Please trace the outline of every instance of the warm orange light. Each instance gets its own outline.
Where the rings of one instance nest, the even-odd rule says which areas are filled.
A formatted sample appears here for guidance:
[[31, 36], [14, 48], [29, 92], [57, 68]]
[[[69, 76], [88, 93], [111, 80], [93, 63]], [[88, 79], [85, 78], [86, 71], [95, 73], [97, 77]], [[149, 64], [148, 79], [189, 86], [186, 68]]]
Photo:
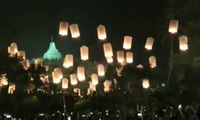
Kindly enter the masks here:
[[124, 36], [123, 48], [127, 50], [131, 49], [132, 43], [132, 37], [130, 36]]
[[150, 87], [149, 79], [143, 79], [142, 84], [143, 88], [144, 88], [146, 89]]
[[64, 60], [63, 65], [65, 68], [68, 68], [73, 66], [73, 55], [71, 54], [67, 54], [69, 55], [66, 55]]
[[68, 87], [68, 79], [67, 78], [63, 78], [62, 81], [62, 89], [67, 89]]
[[54, 68], [54, 71], [52, 73], [53, 83], [57, 84], [60, 83], [61, 79], [63, 78], [63, 74], [61, 69], [59, 68]]
[[72, 74], [71, 73], [70, 78], [71, 85], [76, 85], [78, 83], [77, 79], [77, 75], [76, 74]]
[[85, 68], [83, 67], [77, 67], [77, 76], [79, 81], [81, 81], [85, 80]]
[[81, 60], [88, 60], [89, 58], [89, 50], [87, 46], [83, 46], [81, 47], [80, 48]]
[[78, 24], [72, 24], [69, 26], [70, 28], [72, 38], [76, 38], [80, 37], [80, 34]]
[[129, 63], [133, 63], [133, 52], [126, 52], [126, 62]]
[[103, 45], [104, 53], [105, 57], [112, 57], [113, 56], [113, 52], [111, 43], [104, 43]]
[[148, 37], [146, 41], [145, 48], [148, 50], [152, 50], [153, 45], [154, 41], [155, 40], [151, 37]]
[[105, 74], [105, 69], [103, 64], [99, 64], [97, 67], [98, 75], [100, 76], [104, 76]]
[[105, 80], [104, 84], [103, 82], [104, 88], [104, 92], [109, 92], [110, 91], [110, 87], [112, 82], [109, 80]]
[[125, 62], [124, 51], [117, 51], [117, 61], [120, 63], [124, 63]]
[[26, 58], [26, 56], [25, 51], [20, 50], [19, 52], [18, 50], [18, 58], [25, 60]]
[[149, 59], [149, 64], [151, 68], [156, 68], [156, 57], [154, 56], [150, 56]]
[[188, 40], [187, 36], [183, 35], [179, 37], [179, 48], [181, 51], [185, 51], [188, 50]]
[[98, 78], [97, 74], [92, 74], [91, 77], [92, 83], [93, 85], [97, 85], [98, 83]]
[[99, 25], [97, 28], [98, 39], [101, 40], [105, 40], [107, 38], [105, 26], [103, 25]]
[[59, 35], [63, 36], [67, 36], [68, 34], [68, 22], [62, 21], [61, 23], [60, 21], [59, 28]]
[[177, 33], [178, 29], [178, 20], [170, 20], [169, 28], [169, 32], [173, 34]]

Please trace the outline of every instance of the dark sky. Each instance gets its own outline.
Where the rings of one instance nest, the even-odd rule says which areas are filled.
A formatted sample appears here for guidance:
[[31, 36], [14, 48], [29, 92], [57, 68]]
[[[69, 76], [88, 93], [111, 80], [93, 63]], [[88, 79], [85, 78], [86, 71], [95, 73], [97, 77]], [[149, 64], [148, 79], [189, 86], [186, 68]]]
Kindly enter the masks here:
[[[45, 53], [48, 48], [51, 36], [52, 35], [54, 36], [54, 40], [60, 52], [64, 55], [68, 53], [78, 53], [77, 50], [76, 44], [80, 45], [84, 44], [89, 46], [91, 49], [91, 56], [95, 56], [99, 51], [101, 43], [98, 42], [97, 38], [96, 27], [100, 24], [104, 24], [106, 27], [108, 39], [109, 42], [113, 43], [114, 49], [122, 49], [122, 41], [124, 35], [129, 35], [133, 37], [133, 45], [134, 49], [140, 49], [144, 46], [144, 42], [148, 36], [156, 37], [158, 30], [159, 30], [157, 25], [160, 21], [160, 18], [163, 17], [163, 8], [166, 4], [161, 0], [120, 0], [122, 1], [114, 0], [25, 0], [5, 0], [1, 0], [0, 7], [0, 20], [2, 28], [1, 35], [6, 34], [4, 38], [8, 39], [9, 42], [16, 41], [18, 45], [19, 49], [26, 51], [27, 58], [40, 57]], [[71, 24], [74, 23], [78, 23], [81, 35], [80, 39], [73, 43], [69, 35], [67, 38], [60, 38], [58, 34], [58, 29], [59, 21], [67, 21]], [[140, 54], [140, 51], [135, 54]]]

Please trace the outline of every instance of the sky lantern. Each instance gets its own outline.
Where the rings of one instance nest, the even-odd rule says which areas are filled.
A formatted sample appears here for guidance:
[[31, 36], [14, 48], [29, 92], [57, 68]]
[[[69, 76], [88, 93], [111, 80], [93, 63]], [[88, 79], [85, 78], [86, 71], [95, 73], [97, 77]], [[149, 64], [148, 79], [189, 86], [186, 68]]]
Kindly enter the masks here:
[[169, 30], [168, 31], [173, 34], [176, 34], [178, 30], [178, 20], [170, 20], [169, 26]]
[[26, 58], [26, 56], [25, 51], [22, 50], [18, 51], [18, 55], [17, 53], [18, 58], [25, 60]]
[[122, 64], [124, 62], [126, 61], [123, 59], [125, 59], [124, 52], [125, 51], [117, 51], [117, 61]]
[[91, 77], [91, 81], [93, 82], [90, 82], [94, 85], [97, 85], [98, 83], [98, 78], [97, 74], [92, 74]]
[[54, 68], [54, 71], [52, 73], [53, 83], [57, 84], [60, 83], [61, 79], [63, 78], [63, 74], [61, 68]]
[[105, 69], [103, 64], [99, 64], [97, 67], [97, 71], [99, 76], [104, 76], [105, 74]]
[[153, 45], [154, 41], [155, 40], [151, 37], [148, 37], [146, 41], [145, 48], [148, 50], [152, 50]]
[[107, 64], [108, 63], [113, 63], [114, 59], [113, 61], [113, 57], [106, 57]]
[[79, 88], [74, 88], [73, 91], [79, 96], [81, 96], [81, 89]]
[[15, 84], [11, 84], [10, 86], [9, 84], [8, 90], [8, 94], [13, 94], [16, 88]]
[[105, 57], [112, 57], [113, 56], [113, 52], [111, 43], [104, 43], [103, 45], [104, 53]]
[[10, 57], [14, 57], [13, 56], [18, 53], [18, 48], [16, 43], [12, 42], [8, 48], [8, 52], [10, 55]]
[[73, 65], [73, 55], [71, 54], [67, 54], [65, 57], [63, 64], [64, 67], [67, 68], [74, 66]]
[[95, 85], [91, 82], [89, 82], [89, 89], [93, 91], [96, 91], [96, 85]]
[[147, 78], [143, 79], [142, 84], [143, 88], [147, 89], [148, 88], [150, 87], [149, 79], [145, 79]]
[[67, 89], [68, 87], [68, 79], [67, 78], [63, 78], [62, 81], [62, 89]]
[[76, 74], [72, 74], [71, 73], [70, 78], [71, 85], [76, 85], [78, 83], [77, 79], [77, 75]]
[[76, 38], [80, 37], [80, 34], [78, 24], [72, 24], [69, 26], [70, 28], [72, 38]]
[[81, 60], [88, 60], [89, 58], [89, 50], [87, 46], [83, 46], [81, 47], [80, 48]]
[[132, 37], [130, 36], [124, 36], [123, 48], [127, 50], [131, 49], [132, 43]]
[[77, 67], [77, 77], [79, 81], [81, 81], [85, 80], [85, 68], [83, 67]]
[[104, 84], [103, 82], [104, 88], [104, 92], [109, 92], [110, 91], [110, 87], [112, 82], [109, 80], [105, 80]]
[[68, 34], [68, 24], [69, 26], [68, 22], [62, 21], [61, 21], [59, 25], [59, 35], [63, 36], [67, 36]]
[[37, 66], [42, 66], [42, 59], [40, 58], [36, 58], [35, 61], [35, 68], [39, 67]]
[[97, 28], [98, 39], [101, 40], [105, 40], [107, 37], [106, 33], [106, 29], [104, 25], [99, 25]]
[[156, 66], [156, 57], [154, 56], [150, 56], [149, 59], [149, 64], [151, 68], [156, 68], [157, 64]]
[[179, 37], [179, 48], [181, 51], [185, 51], [188, 50], [188, 40], [187, 36], [183, 35]]
[[8, 77], [7, 79], [6, 74], [2, 74], [0, 78], [0, 85], [8, 85]]
[[133, 52], [126, 52], [126, 62], [129, 63], [133, 63]]

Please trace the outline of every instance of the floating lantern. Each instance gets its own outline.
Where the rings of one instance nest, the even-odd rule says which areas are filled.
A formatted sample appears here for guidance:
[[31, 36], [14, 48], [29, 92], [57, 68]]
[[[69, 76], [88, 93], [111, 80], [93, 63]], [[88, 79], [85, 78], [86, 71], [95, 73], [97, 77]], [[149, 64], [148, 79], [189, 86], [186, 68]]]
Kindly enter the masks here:
[[18, 48], [16, 43], [12, 42], [8, 48], [8, 52], [10, 57], [12, 57], [16, 54], [18, 53]]
[[69, 55], [66, 55], [64, 60], [63, 65], [65, 68], [68, 68], [73, 66], [73, 55], [71, 54], [67, 54]]
[[61, 69], [59, 68], [54, 68], [54, 71], [52, 73], [53, 83], [57, 84], [60, 83], [61, 79], [63, 78], [63, 74]]
[[62, 21], [61, 23], [60, 21], [59, 28], [59, 35], [63, 36], [67, 36], [68, 34], [68, 22], [66, 22]]
[[157, 66], [156, 63], [156, 57], [154, 56], [150, 56], [149, 59], [149, 64], [151, 68], [155, 68]]
[[87, 51], [89, 51], [87, 46], [82, 46], [80, 49], [81, 56], [81, 60], [88, 60], [89, 58], [89, 52]]
[[112, 57], [113, 56], [113, 52], [111, 43], [104, 43], [103, 45], [104, 53], [105, 57]]
[[113, 57], [106, 57], [107, 64], [108, 63], [113, 63]]
[[133, 63], [133, 52], [126, 52], [126, 62], [129, 63]]
[[42, 66], [42, 59], [40, 58], [36, 58], [35, 61], [35, 65], [36, 69], [38, 66]]
[[72, 74], [71, 73], [70, 78], [71, 85], [76, 85], [78, 83], [77, 79], [77, 75], [76, 74]]
[[10, 86], [9, 84], [8, 90], [8, 94], [13, 94], [16, 88], [15, 89], [15, 84], [11, 84]]
[[125, 63], [124, 51], [117, 51], [117, 61], [122, 64], [124, 61]]
[[81, 81], [85, 80], [85, 71], [84, 67], [78, 67], [77, 70], [77, 76], [79, 81]]
[[97, 71], [99, 76], [104, 76], [105, 74], [105, 69], [103, 64], [99, 64], [97, 67]]
[[188, 40], [187, 36], [183, 35], [179, 37], [179, 48], [181, 51], [185, 51], [188, 50]]
[[152, 50], [153, 42], [154, 44], [154, 39], [152, 37], [148, 37], [146, 41], [145, 48], [148, 50]]
[[68, 87], [68, 79], [67, 78], [63, 78], [62, 81], [62, 89], [67, 89]]
[[101, 40], [105, 40], [107, 38], [105, 26], [103, 25], [99, 25], [97, 28], [98, 39]]
[[92, 74], [91, 77], [92, 82], [90, 82], [94, 85], [97, 85], [98, 83], [98, 78], [97, 74]]
[[69, 26], [70, 28], [72, 38], [76, 38], [80, 37], [80, 32], [79, 31], [78, 24], [72, 24]]
[[79, 96], [81, 96], [81, 90], [78, 88], [74, 88], [73, 91]]
[[169, 32], [173, 34], [177, 33], [178, 29], [178, 20], [170, 20], [169, 28]]
[[136, 68], [141, 69], [145, 68], [144, 67], [142, 64], [138, 64], [136, 67]]
[[124, 36], [123, 48], [127, 50], [131, 49], [132, 43], [132, 37], [130, 36]]
[[8, 80], [6, 76], [6, 74], [2, 74], [1, 78], [0, 79], [0, 86], [1, 84], [4, 85], [8, 85]]
[[147, 89], [148, 88], [150, 87], [149, 80], [150, 79], [143, 79], [142, 84], [143, 88]]
[[112, 82], [108, 80], [105, 80], [104, 84], [103, 82], [104, 88], [104, 92], [109, 92], [110, 91], [110, 87]]
[[25, 60], [26, 58], [25, 51], [21, 51], [23, 50], [19, 51], [18, 52], [18, 58]]

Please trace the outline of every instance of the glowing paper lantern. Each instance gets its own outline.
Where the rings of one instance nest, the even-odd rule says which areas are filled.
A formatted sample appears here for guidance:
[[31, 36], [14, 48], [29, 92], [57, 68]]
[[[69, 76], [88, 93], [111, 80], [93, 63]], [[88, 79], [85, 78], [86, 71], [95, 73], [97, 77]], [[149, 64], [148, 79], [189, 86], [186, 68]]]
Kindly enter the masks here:
[[97, 28], [98, 39], [103, 40], [105, 40], [107, 38], [105, 26], [103, 25], [99, 25]]
[[4, 85], [8, 85], [8, 80], [5, 74], [4, 73], [0, 79], [0, 86], [1, 84]]
[[62, 21], [61, 23], [60, 21], [59, 28], [59, 35], [63, 36], [67, 36], [68, 34], [68, 22], [66, 22]]
[[25, 60], [26, 58], [25, 51], [21, 51], [23, 50], [19, 51], [18, 52], [18, 58]]
[[72, 74], [71, 73], [70, 78], [71, 85], [76, 85], [78, 83], [77, 79], [77, 75], [76, 74]]
[[90, 90], [95, 91], [96, 91], [96, 85], [92, 84], [92, 82], [89, 82], [89, 86]]
[[76, 38], [80, 37], [80, 32], [79, 31], [78, 24], [72, 24], [69, 26], [70, 28], [72, 38]]
[[91, 77], [92, 83], [93, 85], [97, 85], [98, 83], [98, 78], [97, 74], [92, 74]]
[[81, 90], [79, 88], [75, 88], [72, 90], [76, 93], [77, 93], [78, 96], [81, 96]]
[[15, 90], [16, 86], [15, 88], [15, 84], [11, 84], [10, 86], [9, 84], [8, 90], [8, 94], [13, 94]]
[[35, 61], [35, 68], [39, 67], [37, 66], [42, 66], [42, 59], [40, 58], [36, 58]]
[[133, 52], [126, 52], [126, 62], [129, 63], [133, 63]]
[[105, 74], [105, 69], [103, 64], [99, 64], [97, 67], [97, 71], [99, 76], [104, 76]]
[[79, 81], [81, 81], [85, 80], [85, 71], [84, 67], [78, 67], [77, 70], [77, 76]]
[[110, 91], [110, 87], [112, 82], [108, 80], [105, 80], [104, 84], [103, 82], [104, 88], [104, 92], [109, 92]]
[[156, 63], [156, 57], [154, 56], [150, 56], [149, 59], [149, 64], [151, 68], [155, 68], [157, 66]]
[[108, 63], [113, 63], [113, 57], [106, 57], [107, 64]]
[[125, 61], [124, 52], [125, 51], [117, 51], [117, 60], [119, 63], [123, 63]]
[[145, 48], [148, 50], [152, 50], [153, 42], [154, 44], [154, 39], [152, 37], [148, 37], [146, 41]]
[[150, 87], [149, 79], [143, 79], [142, 84], [143, 88], [144, 88], [146, 89]]
[[111, 43], [104, 43], [103, 45], [104, 53], [105, 57], [112, 57], [113, 56], [113, 52]]
[[12, 42], [8, 48], [8, 52], [10, 57], [13, 57], [16, 53], [17, 55], [18, 49], [17, 44], [13, 42]]
[[132, 37], [130, 36], [124, 36], [123, 48], [127, 50], [131, 49], [132, 43]]
[[82, 46], [80, 49], [81, 56], [81, 60], [88, 60], [89, 58], [89, 52], [87, 51], [89, 51], [87, 46]]
[[185, 51], [188, 50], [188, 40], [187, 36], [183, 35], [179, 37], [179, 48], [181, 51]]
[[54, 68], [54, 71], [52, 73], [53, 83], [57, 84], [60, 83], [61, 79], [63, 78], [63, 74], [61, 69], [59, 68]]
[[63, 78], [62, 81], [62, 87], [63, 89], [67, 89], [68, 87], [68, 79], [67, 78]]
[[71, 54], [67, 54], [69, 55], [66, 55], [64, 60], [63, 65], [65, 68], [68, 68], [73, 66], [73, 55]]
[[169, 32], [173, 34], [177, 33], [178, 29], [178, 20], [170, 20], [169, 28]]

